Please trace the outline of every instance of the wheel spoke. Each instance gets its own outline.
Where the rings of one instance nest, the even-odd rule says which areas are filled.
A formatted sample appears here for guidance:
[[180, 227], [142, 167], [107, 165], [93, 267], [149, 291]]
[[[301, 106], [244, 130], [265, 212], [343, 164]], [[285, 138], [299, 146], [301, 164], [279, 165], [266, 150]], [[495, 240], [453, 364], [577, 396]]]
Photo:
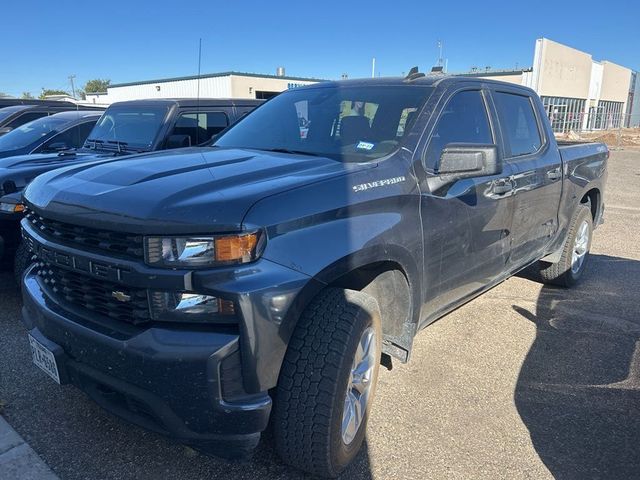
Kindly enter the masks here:
[[583, 221], [576, 233], [572, 254], [571, 271], [576, 274], [580, 269], [588, 252], [589, 238], [589, 225], [587, 221]]
[[355, 400], [349, 392], [345, 401], [345, 407], [343, 415], [342, 427], [342, 431], [343, 439], [353, 439], [357, 430], [357, 422], [355, 410]]
[[363, 333], [358, 343], [354, 357], [350, 376], [345, 397], [342, 425], [342, 437], [345, 444], [349, 444], [353, 441], [365, 418], [372, 385], [372, 377], [375, 367], [375, 362], [378, 354], [377, 351], [375, 337], [375, 331], [372, 327], [368, 327]]

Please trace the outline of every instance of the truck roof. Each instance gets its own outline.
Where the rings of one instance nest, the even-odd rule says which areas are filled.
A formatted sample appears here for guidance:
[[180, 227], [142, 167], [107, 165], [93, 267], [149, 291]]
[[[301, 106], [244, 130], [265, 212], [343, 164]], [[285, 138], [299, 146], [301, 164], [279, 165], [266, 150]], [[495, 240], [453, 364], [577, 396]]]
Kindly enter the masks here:
[[444, 83], [448, 84], [461, 83], [479, 83], [499, 85], [506, 85], [528, 91], [532, 91], [530, 88], [516, 84], [483, 78], [441, 74], [427, 74], [409, 79], [404, 77], [365, 78], [359, 79], [341, 80], [322, 82], [297, 88], [318, 88], [334, 86], [418, 86], [436, 86]]
[[132, 100], [116, 102], [111, 105], [176, 105], [179, 107], [191, 107], [230, 106], [257, 106], [264, 102], [264, 100], [248, 99], [230, 99], [208, 98], [160, 98], [156, 99], [150, 99]]

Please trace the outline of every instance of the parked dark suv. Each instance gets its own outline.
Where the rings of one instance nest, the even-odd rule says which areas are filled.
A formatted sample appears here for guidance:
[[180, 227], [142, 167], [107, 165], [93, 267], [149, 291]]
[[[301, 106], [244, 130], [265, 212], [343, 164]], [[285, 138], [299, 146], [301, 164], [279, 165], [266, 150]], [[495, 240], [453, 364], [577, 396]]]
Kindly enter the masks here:
[[0, 136], [5, 134], [20, 126], [42, 117], [51, 115], [61, 112], [75, 110], [91, 110], [104, 111], [104, 108], [96, 107], [81, 107], [72, 104], [60, 102], [60, 105], [54, 104], [55, 102], [45, 104], [27, 105], [17, 105], [0, 108]]
[[0, 158], [38, 153], [58, 153], [62, 151], [79, 148], [83, 146], [87, 137], [103, 112], [97, 111], [82, 110], [76, 111], [74, 110], [55, 114], [37, 119], [23, 125], [0, 137]]

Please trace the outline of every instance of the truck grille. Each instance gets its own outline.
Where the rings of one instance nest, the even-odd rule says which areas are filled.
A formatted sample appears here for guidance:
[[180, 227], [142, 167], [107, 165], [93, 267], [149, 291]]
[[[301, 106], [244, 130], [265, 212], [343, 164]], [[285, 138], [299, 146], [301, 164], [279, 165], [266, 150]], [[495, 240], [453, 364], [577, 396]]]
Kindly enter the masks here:
[[144, 249], [142, 236], [92, 228], [64, 223], [42, 217], [31, 210], [27, 210], [26, 218], [40, 234], [49, 239], [65, 245], [79, 247], [102, 252], [107, 254], [124, 256], [139, 260], [144, 259]]
[[101, 280], [96, 280], [81, 274], [56, 267], [48, 263], [40, 261], [37, 266], [36, 274], [41, 278], [49, 295], [54, 299], [64, 304], [65, 302], [86, 311], [89, 316], [93, 313], [134, 324], [144, 323], [151, 320], [147, 294], [147, 290], [125, 287], [121, 285]]

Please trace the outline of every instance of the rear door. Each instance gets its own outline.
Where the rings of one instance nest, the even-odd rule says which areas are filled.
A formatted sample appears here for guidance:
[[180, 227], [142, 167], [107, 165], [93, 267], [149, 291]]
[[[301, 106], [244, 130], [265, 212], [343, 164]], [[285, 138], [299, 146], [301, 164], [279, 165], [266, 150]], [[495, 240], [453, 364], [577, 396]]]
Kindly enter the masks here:
[[510, 174], [509, 166], [505, 165], [501, 174], [461, 179], [440, 188], [434, 189], [431, 181], [438, 178], [434, 173], [443, 149], [450, 143], [463, 143], [493, 145], [499, 143], [494, 118], [489, 108], [490, 100], [486, 91], [479, 88], [458, 91], [448, 98], [431, 133], [424, 157], [424, 166], [428, 174], [421, 186], [421, 215], [424, 238], [426, 295], [424, 308], [429, 316], [433, 316], [491, 283], [503, 274], [509, 253], [509, 234], [512, 218], [512, 201], [508, 181]]
[[514, 217], [510, 236], [511, 240], [509, 266], [516, 268], [540, 257], [546, 249], [558, 228], [558, 211], [562, 188], [562, 165], [559, 152], [554, 143], [550, 142], [542, 123], [542, 112], [538, 111], [536, 100], [525, 91], [506, 87], [493, 87], [492, 92], [504, 144], [505, 162], [511, 166], [514, 197]]

